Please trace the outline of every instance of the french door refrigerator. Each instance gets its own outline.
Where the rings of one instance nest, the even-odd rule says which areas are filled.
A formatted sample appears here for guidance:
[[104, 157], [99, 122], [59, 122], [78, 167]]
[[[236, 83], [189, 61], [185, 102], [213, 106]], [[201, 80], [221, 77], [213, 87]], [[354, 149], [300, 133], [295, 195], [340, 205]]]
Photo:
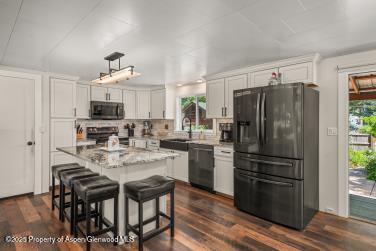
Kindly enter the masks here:
[[235, 128], [234, 143], [234, 203], [237, 208], [257, 216], [288, 226], [298, 229], [303, 229], [318, 210], [318, 176], [319, 92], [301, 83], [286, 84], [238, 90], [234, 91], [234, 124]]

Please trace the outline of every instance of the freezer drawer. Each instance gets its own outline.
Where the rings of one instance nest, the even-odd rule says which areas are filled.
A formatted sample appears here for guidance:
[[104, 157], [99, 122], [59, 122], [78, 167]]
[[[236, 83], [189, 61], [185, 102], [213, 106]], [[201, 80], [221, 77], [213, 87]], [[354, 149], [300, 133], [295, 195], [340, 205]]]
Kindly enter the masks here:
[[264, 156], [252, 154], [242, 153], [235, 152], [234, 159], [234, 165], [235, 167], [243, 170], [255, 172], [270, 175], [278, 176], [287, 178], [298, 179], [303, 179], [303, 160], [290, 159]]
[[235, 206], [239, 209], [247, 212], [259, 217], [281, 224], [298, 229], [302, 229], [304, 227], [303, 220], [303, 181], [281, 178], [244, 171], [234, 168], [234, 198]]

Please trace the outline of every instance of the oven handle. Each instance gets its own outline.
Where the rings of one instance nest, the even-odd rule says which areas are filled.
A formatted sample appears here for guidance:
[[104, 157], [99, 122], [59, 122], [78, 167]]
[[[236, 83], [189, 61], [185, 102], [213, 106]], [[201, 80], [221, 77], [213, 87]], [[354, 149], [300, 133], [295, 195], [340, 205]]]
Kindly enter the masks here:
[[212, 152], [214, 151], [210, 149], [196, 148], [191, 148], [194, 150], [199, 151], [203, 151]]
[[264, 164], [268, 164], [280, 166], [285, 166], [292, 167], [293, 165], [292, 163], [288, 163], [278, 162], [262, 160], [255, 159], [244, 157], [240, 157], [240, 159], [252, 162]]
[[245, 177], [245, 178], [261, 182], [271, 184], [280, 186], [293, 187], [293, 184], [292, 183], [288, 183], [275, 181], [259, 178], [258, 178], [251, 176], [250, 176], [243, 174], [240, 173], [239, 175]]

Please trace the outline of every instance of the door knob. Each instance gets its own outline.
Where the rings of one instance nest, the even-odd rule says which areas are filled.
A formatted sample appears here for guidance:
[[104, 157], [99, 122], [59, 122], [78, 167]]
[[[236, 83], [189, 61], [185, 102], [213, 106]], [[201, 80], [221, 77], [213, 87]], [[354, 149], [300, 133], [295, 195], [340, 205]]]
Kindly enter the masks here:
[[35, 142], [29, 141], [27, 143], [28, 146], [34, 145], [32, 144], [35, 144]]

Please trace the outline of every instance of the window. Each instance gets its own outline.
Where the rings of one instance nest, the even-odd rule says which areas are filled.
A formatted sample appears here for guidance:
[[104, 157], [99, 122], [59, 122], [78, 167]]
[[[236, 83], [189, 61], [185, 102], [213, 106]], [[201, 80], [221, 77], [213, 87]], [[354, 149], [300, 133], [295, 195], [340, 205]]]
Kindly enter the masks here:
[[181, 97], [177, 99], [177, 111], [176, 130], [185, 130], [185, 131], [189, 130], [189, 120], [185, 119], [183, 123], [182, 119], [186, 117], [190, 119], [192, 124], [192, 131], [202, 131], [200, 130], [208, 131], [213, 131], [213, 119], [206, 119], [206, 95], [198, 95], [196, 96], [191, 96]]

